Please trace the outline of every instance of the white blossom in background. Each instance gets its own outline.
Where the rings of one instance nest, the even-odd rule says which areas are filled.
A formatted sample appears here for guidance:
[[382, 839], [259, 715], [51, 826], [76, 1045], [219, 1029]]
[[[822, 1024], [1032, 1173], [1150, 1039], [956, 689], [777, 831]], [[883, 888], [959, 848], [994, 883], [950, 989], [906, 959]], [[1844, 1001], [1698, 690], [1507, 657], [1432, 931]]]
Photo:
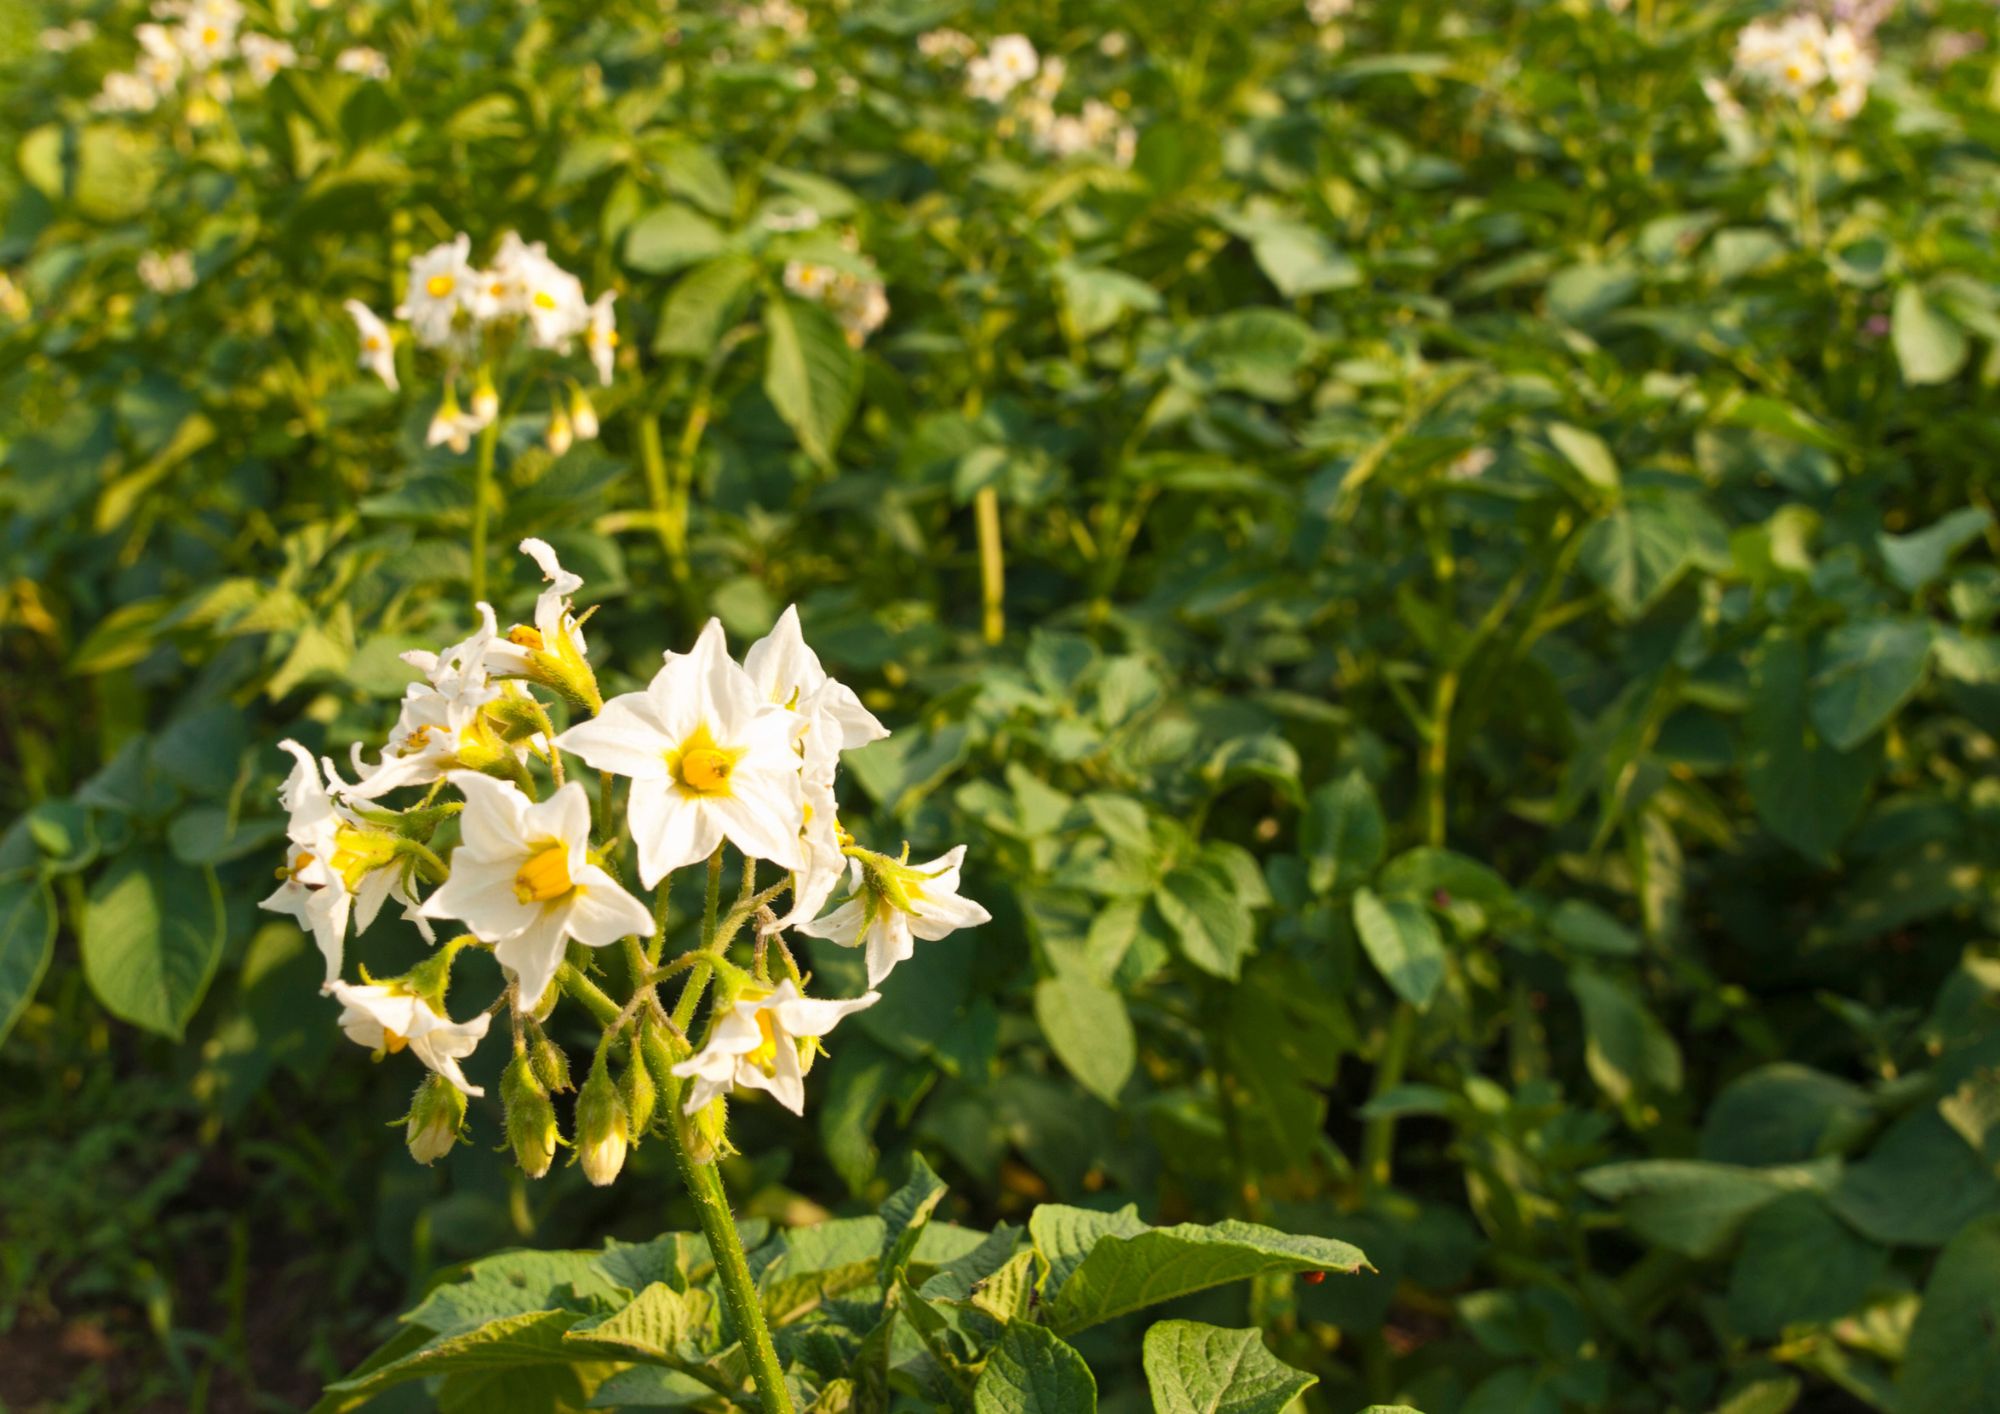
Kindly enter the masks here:
[[106, 75], [100, 91], [92, 101], [92, 110], [104, 113], [140, 113], [153, 111], [160, 101], [161, 93], [157, 86], [135, 73], [113, 72]]
[[849, 1000], [814, 1000], [803, 997], [789, 978], [770, 991], [752, 988], [740, 994], [731, 1008], [716, 1023], [704, 1048], [672, 1069], [675, 1075], [692, 1080], [683, 1111], [694, 1116], [717, 1098], [741, 1088], [764, 1091], [797, 1116], [804, 1113], [804, 1077], [811, 1053], [801, 1046], [828, 1034], [842, 1017], [872, 1006], [880, 997], [873, 991]]
[[1355, 0], [1305, 0], [1305, 10], [1313, 25], [1325, 27], [1353, 12]]
[[152, 89], [157, 98], [163, 98], [178, 85], [186, 60], [177, 32], [157, 24], [138, 25], [133, 32], [140, 50], [134, 71], [135, 75]]
[[97, 28], [90, 20], [79, 18], [64, 26], [46, 28], [37, 35], [37, 46], [48, 53], [66, 53], [89, 42], [97, 35]]
[[1454, 458], [1447, 466], [1445, 472], [1446, 479], [1456, 482], [1467, 482], [1477, 479], [1490, 469], [1497, 459], [1497, 454], [1489, 447], [1474, 447], [1466, 450]]
[[613, 306], [616, 299], [616, 291], [605, 291], [589, 306], [588, 319], [584, 334], [586, 348], [601, 385], [608, 386], [613, 382], [616, 352], [619, 340]]
[[936, 941], [960, 929], [981, 925], [991, 919], [985, 907], [959, 895], [960, 871], [966, 847], [959, 846], [928, 863], [914, 866], [885, 856], [864, 853], [852, 860], [853, 895], [825, 918], [798, 924], [799, 931], [847, 947], [865, 947], [869, 986], [876, 986], [901, 962], [913, 956], [915, 940]]
[[390, 69], [387, 59], [379, 50], [366, 46], [354, 46], [341, 51], [335, 58], [334, 66], [337, 71], [379, 82], [387, 81], [390, 76]]
[[156, 6], [155, 13], [180, 18], [175, 32], [177, 41], [190, 68], [205, 72], [236, 54], [238, 32], [244, 17], [244, 7], [236, 0], [184, 0], [177, 4]]
[[1129, 52], [1130, 44], [1129, 36], [1123, 30], [1109, 30], [1099, 37], [1097, 46], [1099, 53], [1105, 57], [1116, 60], [1123, 57]]
[[847, 342], [854, 348], [861, 348], [870, 336], [885, 323], [891, 310], [883, 281], [871, 276], [858, 276], [825, 264], [802, 260], [788, 261], [783, 276], [786, 289], [797, 297], [824, 305], [841, 326]]
[[771, 28], [795, 38], [805, 34], [809, 26], [809, 19], [805, 11], [789, 0], [761, 0], [756, 4], [740, 5], [733, 10], [732, 17], [737, 25], [747, 28]]
[[[371, 830], [330, 793], [311, 754], [296, 741], [286, 740], [279, 745], [294, 756], [295, 766], [280, 789], [280, 804], [287, 812], [288, 851], [277, 889], [260, 903], [263, 908], [294, 917], [311, 933], [325, 960], [328, 986], [339, 978], [349, 920], [357, 934], [367, 929], [391, 894], [411, 903], [386, 838]], [[329, 782], [341, 785], [328, 771]]]
[[460, 1024], [439, 1013], [425, 999], [385, 984], [352, 985], [335, 979], [327, 990], [344, 1007], [337, 1022], [349, 1039], [378, 1054], [397, 1054], [405, 1049], [468, 1097], [482, 1097], [484, 1089], [469, 1084], [458, 1063], [472, 1053], [487, 1031], [492, 1017], [482, 1014]]
[[355, 323], [360, 346], [360, 366], [374, 373], [393, 391], [398, 388], [393, 345], [389, 329], [382, 319], [360, 300], [348, 299], [343, 306]]
[[444, 242], [410, 259], [406, 299], [394, 313], [408, 324], [418, 343], [431, 348], [444, 348], [460, 342], [465, 328], [474, 315], [481, 275], [470, 264], [470, 238], [462, 232], [449, 242]]
[[1829, 27], [1818, 15], [1800, 13], [1782, 19], [1756, 21], [1739, 32], [1733, 56], [1736, 76], [1750, 86], [1789, 100], [1808, 112], [1821, 111], [1842, 122], [1856, 116], [1865, 104], [1875, 62], [1855, 29], [1843, 21]]
[[961, 65], [979, 53], [978, 45], [971, 37], [959, 30], [947, 27], [929, 31], [919, 35], [916, 44], [920, 56], [929, 62]]
[[195, 285], [196, 277], [191, 251], [178, 250], [173, 252], [149, 251], [139, 257], [136, 268], [140, 281], [157, 294], [170, 294], [183, 292]]
[[1010, 34], [994, 39], [985, 53], [972, 58], [966, 63], [966, 91], [972, 98], [996, 104], [1001, 103], [1021, 85], [1034, 79], [1040, 66], [1039, 55], [1031, 41], [1021, 34]]
[[590, 806], [582, 785], [571, 781], [540, 802], [532, 802], [516, 785], [474, 773], [455, 773], [450, 781], [467, 799], [460, 821], [463, 843], [452, 853], [450, 877], [424, 902], [422, 913], [432, 919], [459, 919], [480, 939], [494, 943], [494, 957], [516, 977], [524, 1004], [531, 1005], [545, 993], [562, 962], [566, 942], [572, 939], [589, 947], [602, 947], [652, 929], [652, 913], [590, 857]]
[[287, 41], [258, 33], [247, 33], [240, 38], [239, 46], [244, 62], [254, 82], [260, 87], [268, 85], [281, 72], [298, 64], [299, 56], [295, 47]]

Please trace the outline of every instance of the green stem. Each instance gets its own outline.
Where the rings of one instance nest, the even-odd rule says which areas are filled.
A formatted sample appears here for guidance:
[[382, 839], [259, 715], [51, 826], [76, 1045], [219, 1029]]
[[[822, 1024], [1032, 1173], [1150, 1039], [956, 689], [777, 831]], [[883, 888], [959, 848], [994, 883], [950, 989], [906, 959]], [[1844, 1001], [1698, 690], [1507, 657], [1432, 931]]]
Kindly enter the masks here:
[[677, 501], [670, 478], [657, 416], [648, 413], [638, 419], [639, 449], [653, 511], [654, 524], [672, 576], [679, 583], [687, 578], [686, 541], [686, 506], [684, 498]]
[[487, 549], [489, 508], [498, 437], [502, 419], [497, 417], [480, 432], [477, 444], [471, 547], [470, 583], [472, 599], [476, 603], [487, 601]]
[[556, 981], [563, 991], [583, 1005], [601, 1025], [611, 1025], [619, 1020], [622, 1010], [618, 1003], [594, 984], [573, 965], [566, 962], [559, 967]]
[[[1408, 1002], [1398, 1002], [1388, 1038], [1371, 1087], [1371, 1101], [1380, 1099], [1401, 1083], [1415, 1031], [1416, 1011]], [[1361, 1180], [1364, 1192], [1389, 1186], [1392, 1177], [1395, 1120], [1392, 1116], [1378, 1115], [1368, 1119], [1362, 1142]]]
[[992, 486], [980, 488], [975, 497], [975, 511], [982, 597], [982, 634], [986, 644], [997, 645], [1002, 642], [1005, 632], [1004, 600], [1005, 578], [1000, 514], [997, 493]]

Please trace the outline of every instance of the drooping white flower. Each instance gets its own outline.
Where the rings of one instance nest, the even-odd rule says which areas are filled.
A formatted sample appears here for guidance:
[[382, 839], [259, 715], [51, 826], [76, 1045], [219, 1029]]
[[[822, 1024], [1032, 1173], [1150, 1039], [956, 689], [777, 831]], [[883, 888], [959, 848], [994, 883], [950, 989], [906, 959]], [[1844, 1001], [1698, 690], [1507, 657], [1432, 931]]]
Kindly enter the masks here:
[[412, 649], [400, 656], [426, 676], [406, 689], [398, 720], [373, 767], [363, 764], [358, 743], [353, 750], [353, 766], [361, 781], [348, 792], [355, 798], [372, 800], [405, 786], [431, 784], [456, 769], [482, 769], [510, 755], [517, 761], [525, 755], [526, 746], [508, 743], [499, 735], [486, 710], [502, 696], [500, 687], [490, 684], [486, 659], [499, 637], [491, 606], [478, 605], [479, 625], [468, 638], [438, 653]]
[[482, 1096], [483, 1088], [469, 1084], [458, 1063], [473, 1052], [489, 1027], [491, 1016], [484, 1013], [464, 1022], [455, 1022], [435, 1010], [425, 999], [385, 984], [354, 985], [335, 980], [327, 990], [343, 1007], [338, 1023], [349, 1039], [375, 1052], [393, 1054], [408, 1048], [422, 1063], [469, 1097]]
[[192, 0], [184, 9], [184, 18], [175, 31], [176, 39], [189, 67], [197, 71], [207, 71], [236, 53], [238, 31], [244, 16], [243, 6], [236, 0]]
[[470, 238], [461, 232], [454, 240], [440, 244], [410, 259], [408, 287], [403, 303], [396, 308], [396, 316], [408, 322], [417, 341], [427, 347], [441, 348], [461, 339], [464, 323], [470, 318], [477, 295], [478, 274], [469, 262]]
[[158, 105], [161, 95], [160, 87], [139, 74], [120, 71], [107, 74], [100, 91], [92, 101], [93, 111], [109, 113], [127, 112], [132, 113], [150, 112]]
[[789, 978], [770, 991], [754, 988], [741, 993], [729, 1011], [718, 1019], [703, 1049], [673, 1067], [673, 1074], [693, 1080], [683, 1110], [693, 1116], [718, 1097], [740, 1087], [766, 1092], [796, 1115], [804, 1113], [804, 1076], [810, 1060], [801, 1056], [801, 1042], [814, 1040], [829, 1033], [842, 1017], [875, 1004], [880, 995], [872, 991], [851, 1000], [816, 1000], [803, 997]]
[[823, 919], [798, 924], [799, 931], [848, 947], [865, 945], [869, 986], [878, 985], [896, 965], [914, 955], [914, 940], [936, 941], [961, 928], [976, 927], [991, 920], [987, 909], [959, 895], [960, 869], [966, 848], [961, 845], [928, 863], [915, 866], [873, 853], [853, 860], [854, 895]]
[[667, 654], [665, 664], [645, 690], [611, 699], [596, 718], [568, 729], [556, 742], [591, 765], [632, 779], [628, 818], [638, 851], [640, 880], [649, 889], [670, 871], [706, 858], [725, 838], [748, 855], [793, 871], [805, 864], [799, 836], [805, 814], [796, 737], [802, 719], [765, 699], [746, 672], [728, 657], [720, 621], [711, 619], [690, 654]]
[[796, 606], [788, 606], [769, 633], [749, 648], [742, 668], [765, 701], [799, 714], [807, 723], [802, 739], [807, 757], [828, 759], [840, 751], [855, 749], [891, 734], [850, 688], [828, 675], [814, 650], [805, 642]]
[[330, 986], [339, 978], [349, 920], [357, 934], [369, 928], [384, 901], [399, 889], [401, 870], [392, 864], [393, 852], [382, 833], [363, 829], [352, 815], [341, 808], [323, 784], [315, 758], [295, 740], [279, 743], [296, 761], [280, 792], [280, 803], [289, 814], [287, 863], [278, 873], [279, 887], [259, 904], [263, 908], [292, 916], [311, 932], [326, 964], [326, 983]]
[[335, 67], [337, 71], [354, 75], [378, 82], [386, 82], [390, 76], [390, 68], [387, 59], [379, 50], [365, 46], [355, 46], [340, 51], [335, 58]]
[[239, 47], [247, 68], [258, 87], [267, 86], [280, 72], [297, 64], [298, 54], [294, 46], [285, 40], [257, 33], [247, 33], [240, 38]]
[[1010, 89], [1035, 78], [1040, 66], [1040, 58], [1034, 45], [1023, 34], [1015, 33], [1001, 36], [992, 42], [988, 50], [988, 57], [1000, 77]]
[[357, 299], [348, 299], [343, 306], [355, 323], [360, 345], [360, 366], [374, 372], [391, 391], [398, 388], [393, 345], [388, 327], [366, 304]]
[[653, 929], [651, 912], [590, 857], [590, 807], [583, 786], [571, 781], [542, 802], [532, 802], [515, 785], [472, 773], [454, 773], [449, 779], [467, 798], [460, 818], [463, 842], [450, 856], [450, 877], [424, 902], [427, 917], [460, 919], [477, 937], [495, 944], [495, 958], [517, 978], [523, 1005], [532, 1007], [547, 989], [561, 963], [567, 939], [598, 948]]
[[609, 386], [613, 380], [616, 350], [619, 342], [613, 305], [616, 298], [616, 291], [605, 291], [589, 308], [589, 321], [584, 335], [587, 350], [602, 385]]
[[587, 329], [592, 321], [592, 310], [579, 279], [544, 257], [527, 262], [523, 275], [525, 315], [529, 322], [534, 346], [547, 350], [566, 351], [573, 339]]

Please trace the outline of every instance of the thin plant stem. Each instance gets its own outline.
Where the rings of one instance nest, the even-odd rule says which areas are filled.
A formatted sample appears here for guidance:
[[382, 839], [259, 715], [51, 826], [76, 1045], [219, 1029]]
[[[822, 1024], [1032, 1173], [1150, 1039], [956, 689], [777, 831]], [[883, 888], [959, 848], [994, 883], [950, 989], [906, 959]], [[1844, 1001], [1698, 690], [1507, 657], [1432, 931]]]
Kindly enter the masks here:
[[473, 602], [486, 602], [488, 592], [487, 569], [487, 541], [491, 491], [501, 419], [497, 417], [481, 430], [477, 441], [471, 548], [470, 588]]
[[988, 645], [998, 645], [1005, 636], [1004, 596], [1005, 592], [1004, 558], [999, 504], [996, 489], [990, 486], [979, 489], [974, 498], [982, 599], [982, 636]]
[[[1409, 1002], [1398, 1001], [1382, 1058], [1377, 1067], [1371, 1091], [1371, 1101], [1380, 1100], [1401, 1083], [1415, 1033], [1416, 1010]], [[1392, 1179], [1395, 1120], [1393, 1116], [1377, 1114], [1368, 1120], [1363, 1136], [1360, 1175], [1363, 1192], [1386, 1188]]]

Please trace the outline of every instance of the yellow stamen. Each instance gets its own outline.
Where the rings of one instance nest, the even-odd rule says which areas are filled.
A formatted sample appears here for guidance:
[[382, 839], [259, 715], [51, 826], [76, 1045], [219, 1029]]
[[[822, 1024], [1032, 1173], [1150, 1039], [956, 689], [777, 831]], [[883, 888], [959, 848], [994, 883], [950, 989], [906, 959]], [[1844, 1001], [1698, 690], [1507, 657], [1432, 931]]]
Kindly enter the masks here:
[[557, 303], [555, 297], [546, 291], [538, 290], [533, 295], [533, 303], [538, 307], [544, 310], [555, 310]]
[[717, 744], [705, 721], [685, 740], [677, 751], [668, 753], [669, 770], [684, 791], [701, 796], [727, 796], [732, 794], [731, 780], [735, 766], [745, 753], [745, 748], [726, 748]]
[[510, 629], [507, 635], [508, 641], [518, 646], [539, 651], [546, 646], [538, 629], [525, 625], [516, 625]]
[[425, 288], [429, 296], [435, 299], [442, 299], [450, 295], [455, 287], [455, 279], [450, 275], [441, 273], [428, 278]]
[[769, 1074], [775, 1074], [778, 1040], [770, 1009], [762, 1009], [753, 1014], [761, 1036], [760, 1045], [744, 1057], [746, 1061]]
[[384, 1035], [384, 1048], [388, 1054], [397, 1054], [404, 1050], [409, 1044], [407, 1038], [385, 1028]]
[[574, 887], [569, 871], [567, 846], [560, 843], [550, 843], [528, 858], [514, 876], [514, 890], [517, 900], [523, 904], [548, 902], [566, 896]]
[[217, 44], [221, 37], [218, 29], [212, 26], [202, 28], [201, 35], [202, 45], [211, 47]]

